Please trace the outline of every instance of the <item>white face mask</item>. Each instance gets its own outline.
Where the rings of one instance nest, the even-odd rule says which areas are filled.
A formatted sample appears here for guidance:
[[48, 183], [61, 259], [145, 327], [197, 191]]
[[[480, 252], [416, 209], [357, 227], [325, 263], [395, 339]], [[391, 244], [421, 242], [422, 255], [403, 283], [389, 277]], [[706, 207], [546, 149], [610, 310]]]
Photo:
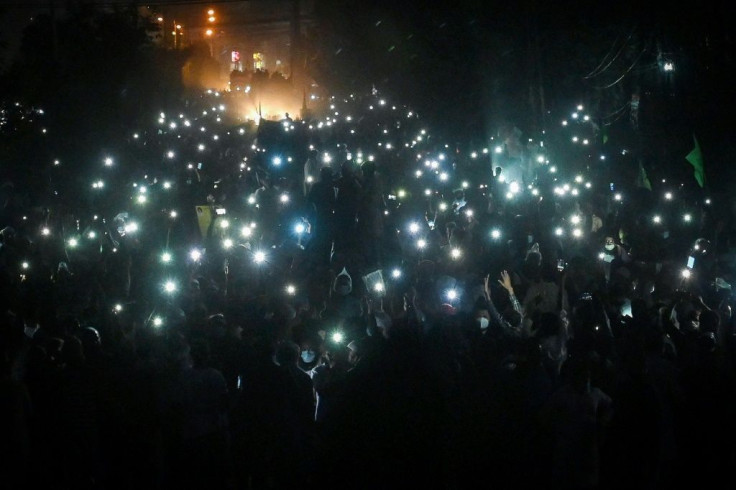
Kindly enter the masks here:
[[610, 251], [614, 249], [615, 248], [615, 244], [606, 244], [605, 247], [605, 249]]
[[312, 350], [305, 350], [301, 352], [301, 357], [303, 362], [309, 364], [313, 362], [315, 360], [316, 356], [315, 352]]
[[481, 330], [483, 330], [487, 329], [489, 325], [489, 321], [488, 318], [484, 317], [482, 317], [478, 319], [478, 320]]

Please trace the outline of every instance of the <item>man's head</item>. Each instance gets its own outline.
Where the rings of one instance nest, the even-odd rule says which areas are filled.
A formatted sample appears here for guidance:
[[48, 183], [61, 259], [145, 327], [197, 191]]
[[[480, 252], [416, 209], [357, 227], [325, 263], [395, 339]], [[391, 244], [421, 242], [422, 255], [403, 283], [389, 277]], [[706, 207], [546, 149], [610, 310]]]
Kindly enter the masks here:
[[291, 341], [281, 341], [276, 348], [275, 358], [276, 362], [281, 366], [295, 365], [297, 363], [300, 353], [300, 349], [299, 345]]

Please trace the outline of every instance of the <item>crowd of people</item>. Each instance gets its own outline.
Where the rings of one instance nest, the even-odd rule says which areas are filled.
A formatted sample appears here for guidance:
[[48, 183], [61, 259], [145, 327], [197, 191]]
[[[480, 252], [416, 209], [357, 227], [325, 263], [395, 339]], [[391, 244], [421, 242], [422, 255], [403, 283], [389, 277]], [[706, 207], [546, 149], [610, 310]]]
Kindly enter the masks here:
[[522, 144], [515, 132], [475, 149], [439, 141], [416, 114], [376, 93], [327, 100], [319, 117], [255, 124], [228, 113], [228, 94], [210, 91], [154, 118], [149, 128], [133, 129], [116, 151], [85, 167], [60, 159], [32, 163], [46, 179], [3, 182], [0, 216], [0, 321], [3, 475], [7, 488], [112, 489], [147, 488], [390, 488], [409, 485], [425, 488], [665, 488], [680, 484], [714, 487], [730, 480], [736, 449], [733, 295], [736, 209], [729, 200], [679, 182], [643, 186], [620, 180], [615, 156]]

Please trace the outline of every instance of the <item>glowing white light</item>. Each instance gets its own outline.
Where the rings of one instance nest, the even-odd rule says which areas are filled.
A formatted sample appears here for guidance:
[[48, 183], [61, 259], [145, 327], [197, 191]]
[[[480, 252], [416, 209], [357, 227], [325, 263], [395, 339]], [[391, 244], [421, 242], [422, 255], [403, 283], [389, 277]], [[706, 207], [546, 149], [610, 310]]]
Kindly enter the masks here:
[[557, 170], [556, 166], [552, 166], [549, 168], [549, 172], [552, 173], [556, 173], [557, 171]]
[[473, 215], [473, 211], [472, 209], [468, 209], [465, 211], [465, 215], [468, 217], [472, 217]]
[[392, 278], [397, 279], [401, 277], [401, 270], [397, 268], [395, 269], [393, 269], [391, 274], [392, 276]]
[[682, 274], [683, 278], [687, 279], [691, 277], [691, 271], [688, 269], [684, 269], [683, 271], [682, 269]]
[[283, 203], [288, 203], [290, 198], [289, 198], [288, 194], [285, 193], [280, 195], [280, 202]]
[[153, 324], [155, 327], [159, 327], [163, 325], [163, 319], [160, 317], [158, 316], [153, 318]]
[[418, 223], [414, 222], [413, 222], [409, 225], [409, 229], [410, 233], [415, 234], [420, 231], [420, 226]]
[[295, 295], [296, 291], [296, 287], [294, 285], [288, 284], [285, 289], [287, 293], [288, 294], [292, 296]]
[[579, 138], [577, 136], [573, 136], [572, 138], [572, 142], [578, 142]]
[[256, 198], [253, 196], [249, 196], [248, 199], [248, 203], [252, 205], [256, 203]]
[[451, 289], [447, 291], [447, 298], [452, 301], [453, 299], [454, 301], [457, 297], [457, 292], [455, 289]]
[[379, 282], [374, 285], [374, 291], [379, 293], [384, 291], [384, 285], [381, 283]]
[[68, 240], [68, 245], [73, 248], [77, 246], [78, 245], [78, 241], [76, 238], [72, 238]]
[[137, 196], [137, 202], [140, 204], [144, 204], [147, 200], [146, 196], [141, 194]]
[[582, 230], [581, 230], [578, 228], [577, 228], [573, 230], [573, 236], [576, 238], [578, 238], [582, 236]]
[[281, 165], [282, 161], [283, 160], [279, 157], [274, 157], [272, 160], [273, 165], [277, 166]]
[[425, 240], [423, 239], [419, 239], [418, 241], [417, 239], [416, 246], [420, 249], [421, 249], [425, 248], [427, 244]]
[[690, 214], [686, 214], [683, 216], [683, 220], [686, 222], [690, 222], [692, 218]]
[[671, 192], [667, 192], [664, 197], [668, 200], [672, 200], [673, 196]]
[[491, 237], [494, 239], [499, 239], [501, 236], [501, 231], [498, 229], [492, 229], [491, 232]]
[[51, 235], [50, 234], [50, 229], [46, 227], [44, 227], [43, 229], [42, 227], [41, 234], [45, 236]]
[[192, 249], [194, 250], [191, 250], [189, 255], [192, 261], [198, 261], [201, 259], [202, 255], [201, 251], [197, 249]]
[[449, 177], [449, 176], [446, 172], [442, 172], [439, 176], [439, 179], [442, 181], [447, 181]]
[[27, 269], [31, 266], [30, 265], [28, 262], [24, 261], [21, 265], [22, 269]]
[[137, 232], [139, 228], [137, 223], [133, 222], [129, 223], [124, 226], [124, 231], [127, 233], [133, 233]]
[[226, 219], [224, 219], [220, 221], [220, 227], [224, 229], [227, 229], [230, 225], [229, 221]]
[[233, 247], [234, 243], [232, 239], [228, 238], [223, 240], [223, 246], [225, 249], [229, 249]]
[[467, 181], [463, 181], [461, 185], [463, 189], [467, 189], [469, 187], [469, 183]]
[[298, 234], [302, 234], [306, 231], [306, 227], [301, 223], [297, 223], [299, 224], [295, 225], [295, 232]]
[[618, 194], [615, 194], [614, 199], [617, 201], [621, 201], [622, 199], [622, 195], [620, 193], [616, 193]]
[[456, 248], [453, 248], [450, 254], [453, 259], [457, 259], [461, 257], [462, 253], [460, 249]]
[[514, 194], [516, 194], [520, 192], [521, 188], [520, 184], [516, 181], [512, 181], [509, 185], [509, 191]]
[[120, 304], [116, 304], [114, 307], [114, 311], [119, 312], [121, 312], [123, 310], [123, 306]]
[[171, 253], [167, 252], [164, 252], [161, 256], [161, 260], [163, 263], [167, 263], [171, 262], [172, 258], [172, 257]]
[[503, 147], [501, 146], [496, 146], [494, 150], [496, 154], [499, 154], [503, 152]]
[[96, 238], [96, 233], [94, 231], [90, 231], [87, 236], [88, 236], [89, 239], [92, 239]]
[[169, 159], [173, 159], [175, 157], [175, 153], [173, 151], [169, 151], [167, 152], [167, 156]]
[[110, 157], [106, 157], [104, 160], [105, 167], [106, 166], [112, 166], [113, 164], [113, 159]]
[[260, 264], [264, 262], [265, 262], [266, 258], [265, 252], [261, 251], [256, 251], [254, 255], [254, 259], [255, 263]]
[[581, 219], [582, 218], [578, 215], [574, 215], [572, 216], [571, 217], [571, 223], [576, 224], [576, 225], [580, 223]]
[[335, 332], [334, 334], [333, 332], [332, 338], [333, 342], [338, 343], [342, 343], [344, 339], [344, 338], [343, 334], [339, 332]]
[[176, 291], [177, 287], [176, 283], [170, 280], [165, 282], [164, 287], [164, 291], [168, 293], [172, 293]]
[[555, 235], [557, 236], [561, 236], [565, 233], [564, 232], [563, 228], [559, 227], [555, 229]]
[[657, 224], [661, 223], [661, 217], [659, 215], [655, 215], [653, 218], [653, 222]]

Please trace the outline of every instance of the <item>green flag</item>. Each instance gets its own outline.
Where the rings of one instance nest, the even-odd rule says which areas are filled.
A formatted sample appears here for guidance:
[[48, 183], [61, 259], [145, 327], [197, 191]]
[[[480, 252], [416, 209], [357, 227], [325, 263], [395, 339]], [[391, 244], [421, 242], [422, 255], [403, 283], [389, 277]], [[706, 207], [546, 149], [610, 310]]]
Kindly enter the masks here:
[[640, 161], [639, 164], [639, 173], [636, 180], [636, 186], [645, 188], [651, 191], [652, 190], [651, 183], [648, 178], [646, 171]]
[[702, 154], [700, 146], [694, 134], [693, 136], [694, 142], [694, 148], [685, 158], [694, 168], [694, 176], [700, 187], [703, 188], [705, 183], [705, 178], [704, 163]]

